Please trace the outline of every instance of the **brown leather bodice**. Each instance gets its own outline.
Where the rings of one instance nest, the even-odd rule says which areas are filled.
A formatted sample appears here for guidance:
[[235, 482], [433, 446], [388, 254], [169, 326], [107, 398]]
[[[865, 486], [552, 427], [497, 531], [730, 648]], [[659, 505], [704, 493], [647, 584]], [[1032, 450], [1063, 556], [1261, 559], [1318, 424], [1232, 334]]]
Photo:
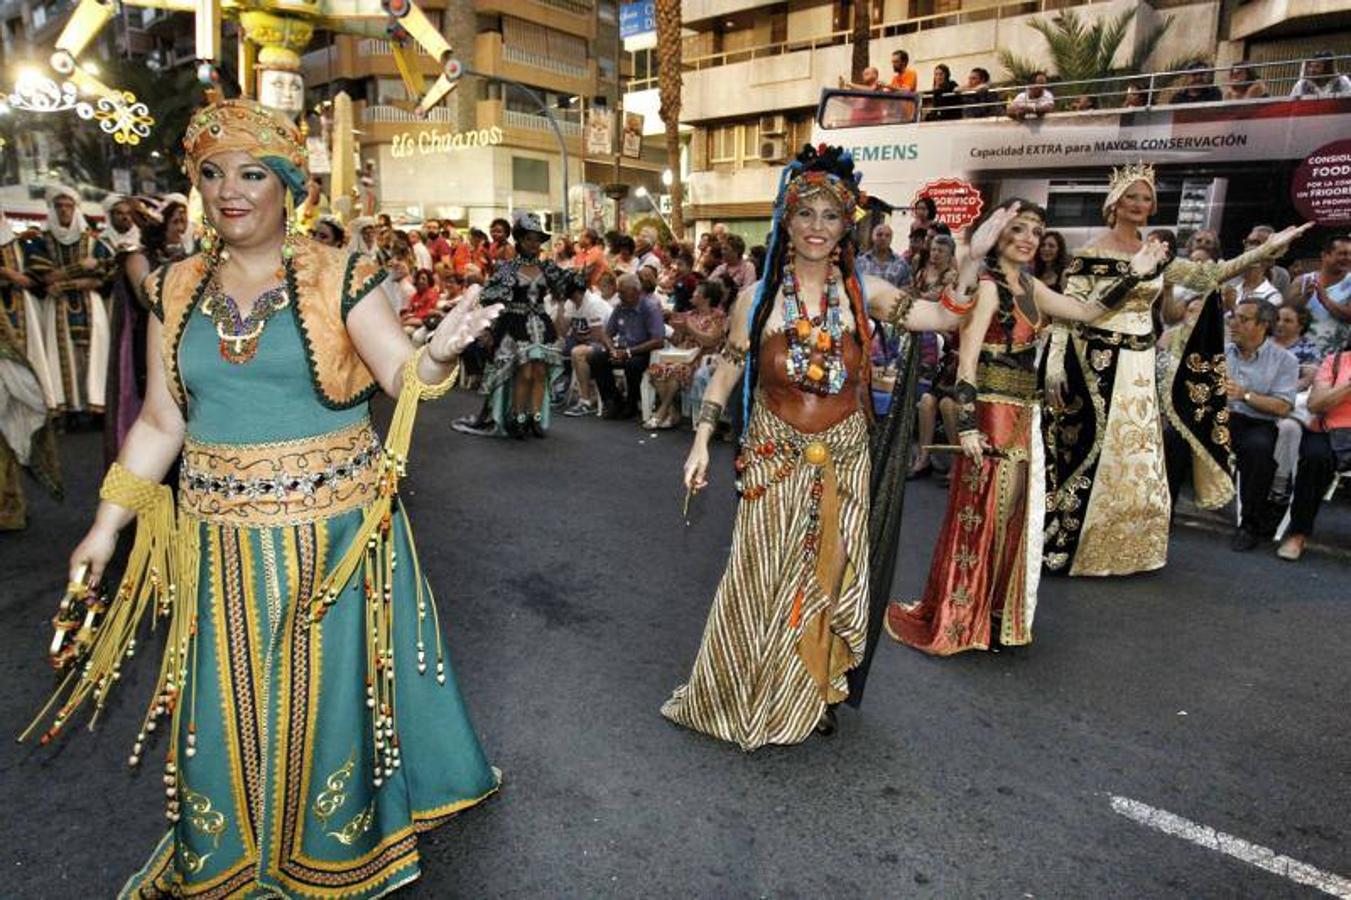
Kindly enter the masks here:
[[847, 381], [838, 394], [820, 395], [800, 389], [790, 382], [787, 370], [788, 339], [785, 333], [780, 331], [761, 339], [758, 358], [758, 388], [763, 400], [776, 415], [801, 432], [808, 433], [821, 432], [842, 421], [860, 408], [861, 370], [867, 358], [854, 333], [845, 333], [843, 354]]

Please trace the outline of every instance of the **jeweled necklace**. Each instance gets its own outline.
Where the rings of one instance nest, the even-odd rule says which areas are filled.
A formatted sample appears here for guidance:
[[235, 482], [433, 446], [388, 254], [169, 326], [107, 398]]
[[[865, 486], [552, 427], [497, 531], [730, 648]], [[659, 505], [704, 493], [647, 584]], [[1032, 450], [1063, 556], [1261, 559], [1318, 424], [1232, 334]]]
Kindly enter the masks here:
[[200, 308], [214, 323], [219, 340], [219, 351], [222, 358], [230, 364], [242, 365], [251, 361], [256, 354], [260, 337], [268, 320], [279, 311], [290, 305], [290, 298], [285, 283], [269, 289], [256, 299], [248, 316], [241, 316], [237, 304], [220, 286], [217, 274], [217, 267], [213, 267], [210, 272]]
[[827, 277], [817, 316], [810, 316], [806, 305], [800, 298], [798, 281], [792, 259], [785, 263], [783, 281], [785, 330], [788, 342], [787, 371], [790, 381], [801, 390], [824, 395], [838, 394], [846, 384], [846, 374], [842, 352], [843, 332], [837, 280], [832, 269]]

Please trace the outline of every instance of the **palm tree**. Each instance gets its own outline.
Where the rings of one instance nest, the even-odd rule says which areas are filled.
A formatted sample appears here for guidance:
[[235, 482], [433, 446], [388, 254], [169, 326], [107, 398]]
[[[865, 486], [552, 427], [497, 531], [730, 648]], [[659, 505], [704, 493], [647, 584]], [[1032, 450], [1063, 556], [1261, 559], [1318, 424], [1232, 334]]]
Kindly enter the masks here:
[[[1050, 18], [1035, 18], [1027, 24], [1042, 34], [1047, 43], [1054, 76], [1057, 80], [1082, 83], [1067, 86], [1056, 93], [1068, 96], [1103, 93], [1107, 86], [1100, 81], [1116, 76], [1135, 74], [1146, 70], [1146, 63], [1173, 22], [1172, 16], [1165, 16], [1159, 25], [1139, 33], [1133, 53], [1121, 66], [1116, 63], [1117, 54], [1128, 33], [1138, 8], [1131, 8], [1114, 17], [1103, 17], [1091, 23], [1072, 10], [1065, 10]], [[1048, 67], [1001, 48], [999, 58], [1014, 84], [1030, 84], [1037, 72]]]
[[684, 236], [683, 209], [683, 187], [681, 179], [679, 121], [681, 107], [682, 73], [681, 0], [656, 0], [655, 8], [657, 32], [659, 105], [659, 114], [664, 124], [669, 169], [672, 173], [670, 227], [676, 239], [682, 240]]
[[852, 47], [851, 67], [852, 73], [851, 80], [855, 83], [861, 83], [863, 79], [863, 70], [870, 65], [870, 55], [869, 51], [871, 18], [871, 0], [853, 0], [853, 25], [851, 37]]

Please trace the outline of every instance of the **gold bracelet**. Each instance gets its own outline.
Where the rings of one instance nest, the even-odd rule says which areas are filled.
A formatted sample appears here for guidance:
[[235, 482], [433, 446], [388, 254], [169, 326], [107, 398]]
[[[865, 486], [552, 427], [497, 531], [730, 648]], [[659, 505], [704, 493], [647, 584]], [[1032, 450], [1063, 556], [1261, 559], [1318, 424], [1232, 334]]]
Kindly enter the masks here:
[[746, 351], [735, 347], [728, 341], [724, 345], [720, 353], [721, 358], [733, 365], [740, 366], [745, 363]]
[[896, 303], [889, 320], [892, 325], [898, 328], [904, 328], [904, 323], [916, 299], [916, 294], [909, 290], [900, 290]]
[[702, 402], [696, 418], [695, 424], [697, 429], [699, 424], [710, 424], [715, 430], [721, 420], [724, 410], [724, 405], [707, 399]]
[[162, 503], [167, 495], [171, 500], [172, 496], [171, 489], [167, 486], [152, 482], [133, 473], [118, 462], [114, 462], [107, 473], [101, 485], [99, 495], [101, 499], [124, 507], [140, 515]]
[[405, 363], [403, 374], [403, 385], [405, 389], [412, 389], [417, 391], [419, 399], [425, 400], [436, 399], [449, 392], [458, 376], [459, 372], [459, 366], [458, 361], [453, 367], [447, 377], [438, 383], [430, 384], [422, 381], [418, 373], [422, 356], [428, 352], [425, 344]]

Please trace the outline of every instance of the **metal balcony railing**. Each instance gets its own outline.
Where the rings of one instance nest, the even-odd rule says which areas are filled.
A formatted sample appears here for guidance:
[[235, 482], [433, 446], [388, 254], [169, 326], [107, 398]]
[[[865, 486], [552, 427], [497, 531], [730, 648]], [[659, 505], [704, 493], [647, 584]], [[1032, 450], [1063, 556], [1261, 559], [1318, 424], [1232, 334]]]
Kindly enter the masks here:
[[371, 105], [362, 109], [360, 121], [364, 124], [395, 124], [406, 123], [411, 124], [424, 123], [453, 124], [454, 120], [452, 112], [444, 107], [434, 107], [428, 110], [425, 118], [420, 118], [411, 111], [400, 107], [389, 105]]
[[[1043, 86], [1055, 101], [1045, 115], [1064, 116], [1121, 113], [1164, 107], [1172, 109], [1210, 106], [1258, 105], [1326, 94], [1351, 99], [1351, 78], [1337, 74], [1351, 68], [1351, 54], [1319, 59], [1310, 57], [1268, 62], [1247, 62], [1219, 68], [1196, 68], [1078, 81], [1050, 81]], [[988, 87], [983, 95], [966, 90], [936, 98], [930, 90], [913, 95], [849, 90], [829, 93], [818, 109], [818, 123], [824, 128], [835, 128], [1006, 117], [1015, 98], [1032, 85]], [[1333, 93], [1339, 84], [1343, 93]], [[1317, 74], [1323, 66], [1328, 74]]]
[[[514, 110], [506, 109], [503, 113], [503, 121], [510, 127], [551, 132], [551, 126], [547, 118], [541, 115]], [[567, 137], [580, 137], [582, 132], [581, 124], [558, 116], [557, 120], [560, 131]]]
[[577, 65], [543, 55], [529, 52], [505, 44], [502, 49], [503, 59], [509, 62], [530, 66], [568, 77], [577, 78], [587, 78], [590, 73], [587, 67]]

